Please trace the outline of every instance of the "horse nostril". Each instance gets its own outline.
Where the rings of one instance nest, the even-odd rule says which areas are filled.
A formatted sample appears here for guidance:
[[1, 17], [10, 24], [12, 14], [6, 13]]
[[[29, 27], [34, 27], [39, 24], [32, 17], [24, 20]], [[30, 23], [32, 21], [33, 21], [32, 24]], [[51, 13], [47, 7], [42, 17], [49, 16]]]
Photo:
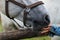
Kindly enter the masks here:
[[50, 19], [48, 15], [47, 14], [44, 18], [45, 23], [48, 25], [50, 23]]

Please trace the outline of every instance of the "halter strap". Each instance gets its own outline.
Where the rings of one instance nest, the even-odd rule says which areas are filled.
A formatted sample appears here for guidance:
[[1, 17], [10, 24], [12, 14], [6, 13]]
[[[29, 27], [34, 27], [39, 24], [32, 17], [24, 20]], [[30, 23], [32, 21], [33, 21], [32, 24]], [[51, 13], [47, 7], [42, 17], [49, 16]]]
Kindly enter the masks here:
[[31, 9], [43, 4], [45, 4], [41, 1], [40, 1], [38, 2], [37, 2], [28, 6], [28, 8], [32, 8]]
[[[8, 5], [9, 7], [9, 2], [11, 2], [20, 7], [25, 9], [28, 8], [32, 9], [38, 6], [38, 5], [45, 4], [41, 1], [40, 1], [28, 6], [24, 4], [19, 3], [14, 0], [5, 0], [5, 11], [7, 16], [11, 19], [13, 19], [14, 17], [11, 18], [9, 15], [9, 9]], [[30, 13], [25, 10], [24, 13], [23, 21], [24, 25], [25, 25], [27, 17], [27, 14]]]

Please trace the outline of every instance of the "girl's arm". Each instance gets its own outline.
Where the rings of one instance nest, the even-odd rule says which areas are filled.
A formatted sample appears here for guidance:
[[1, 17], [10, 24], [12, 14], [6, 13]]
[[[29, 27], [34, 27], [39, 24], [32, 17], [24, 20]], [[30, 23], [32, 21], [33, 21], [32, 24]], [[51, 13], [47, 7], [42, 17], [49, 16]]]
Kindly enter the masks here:
[[50, 30], [51, 34], [53, 33], [55, 35], [60, 36], [60, 26], [56, 25], [52, 25]]

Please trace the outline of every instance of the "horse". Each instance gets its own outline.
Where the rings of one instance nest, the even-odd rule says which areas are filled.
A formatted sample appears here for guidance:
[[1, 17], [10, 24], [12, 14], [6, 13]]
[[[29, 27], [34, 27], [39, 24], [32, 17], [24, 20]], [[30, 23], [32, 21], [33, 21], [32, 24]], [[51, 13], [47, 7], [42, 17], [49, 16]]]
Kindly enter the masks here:
[[[34, 27], [37, 26], [38, 24], [36, 25], [36, 24], [35, 25], [32, 23], [32, 21], [36, 23], [38, 23], [36, 21], [40, 21], [40, 24], [44, 24], [45, 25], [46, 23], [44, 23], [46, 20], [48, 23], [47, 23], [47, 26], [50, 23], [49, 17], [45, 8], [43, 5], [40, 5], [31, 10], [28, 16], [30, 16], [31, 19], [32, 19], [32, 21], [27, 22], [27, 24], [31, 24], [33, 27], [32, 27], [35, 30], [39, 29], [38, 27]], [[16, 19], [15, 19], [17, 22], [20, 22], [19, 24], [22, 25], [24, 27], [23, 24], [21, 22], [23, 22], [23, 11], [24, 11], [23, 8], [19, 7], [19, 6], [15, 5], [13, 3], [9, 2], [9, 15], [10, 15], [10, 17], [15, 17]], [[32, 1], [32, 0], [20, 0], [18, 1], [18, 0], [14, 0], [18, 2], [27, 5], [27, 6], [32, 4], [38, 2], [39, 0], [36, 1], [36, 0], [34, 0]], [[7, 28], [5, 30], [9, 31], [7, 29], [10, 29], [11, 32], [11, 29], [10, 28], [12, 28], [11, 25], [15, 23], [14, 27], [16, 26], [16, 23], [15, 22], [14, 23], [11, 21], [11, 24], [10, 24], [10, 21], [8, 21], [10, 25], [9, 25], [9, 27], [8, 27], [8, 25], [6, 24], [7, 22], [5, 21], [6, 22], [5, 25], [7, 25], [6, 27], [3, 27], [3, 28]], [[2, 21], [4, 20], [4, 17]], [[38, 18], [39, 20], [36, 19]], [[19, 27], [17, 26], [18, 29]], [[2, 24], [4, 23], [2, 22]], [[41, 25], [39, 25], [40, 27]], [[35, 1], [33, 2], [33, 1]], [[39, 11], [39, 10], [41, 10]], [[42, 11], [42, 10], [44, 10]], [[10, 20], [12, 20], [10, 19]], [[13, 10], [14, 9], [14, 10]], [[37, 11], [36, 10], [37, 10]], [[5, 18], [6, 19], [6, 18]], [[7, 19], [8, 20], [8, 19]], [[18, 20], [18, 21], [17, 20]], [[41, 21], [40, 20], [41, 20]], [[43, 21], [42, 21], [43, 20]], [[32, 24], [33, 24], [33, 25]], [[42, 25], [43, 26], [43, 25]], [[10, 27], [10, 28], [9, 27]]]

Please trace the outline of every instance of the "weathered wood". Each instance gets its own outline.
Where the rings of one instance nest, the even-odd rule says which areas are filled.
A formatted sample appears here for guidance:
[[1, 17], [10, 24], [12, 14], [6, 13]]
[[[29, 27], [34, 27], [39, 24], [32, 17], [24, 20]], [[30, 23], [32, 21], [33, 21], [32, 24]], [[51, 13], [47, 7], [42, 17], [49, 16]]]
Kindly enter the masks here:
[[33, 37], [38, 36], [40, 36], [40, 33], [38, 32], [33, 31], [29, 30], [25, 30], [23, 31], [19, 30], [15, 30], [15, 31], [8, 32], [4, 32], [0, 33], [0, 40], [16, 40], [20, 39]]

